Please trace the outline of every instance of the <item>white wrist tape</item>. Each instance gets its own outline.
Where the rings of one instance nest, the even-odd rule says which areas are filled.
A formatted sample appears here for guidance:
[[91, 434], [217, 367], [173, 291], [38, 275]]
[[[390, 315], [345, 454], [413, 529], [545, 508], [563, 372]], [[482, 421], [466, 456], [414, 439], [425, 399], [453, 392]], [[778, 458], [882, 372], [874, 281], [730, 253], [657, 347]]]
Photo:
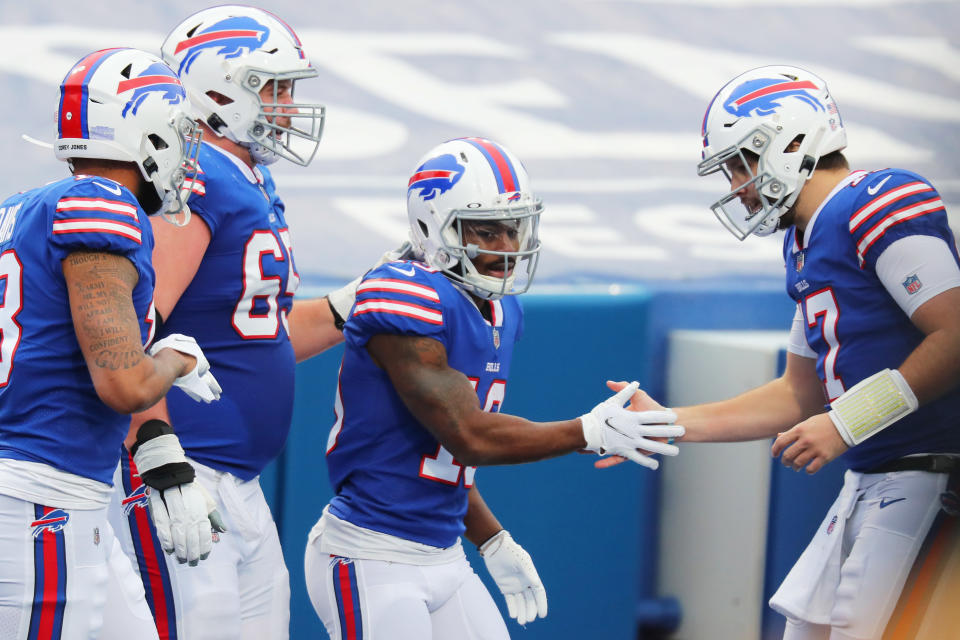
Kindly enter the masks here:
[[918, 408], [918, 402], [912, 390], [898, 370], [884, 369], [858, 383], [834, 401], [829, 415], [842, 438], [848, 446], [854, 446], [879, 432]]
[[134, 456], [137, 469], [140, 474], [146, 473], [153, 469], [172, 463], [182, 463], [187, 462], [184, 452], [176, 434], [165, 434], [153, 438], [139, 445]]

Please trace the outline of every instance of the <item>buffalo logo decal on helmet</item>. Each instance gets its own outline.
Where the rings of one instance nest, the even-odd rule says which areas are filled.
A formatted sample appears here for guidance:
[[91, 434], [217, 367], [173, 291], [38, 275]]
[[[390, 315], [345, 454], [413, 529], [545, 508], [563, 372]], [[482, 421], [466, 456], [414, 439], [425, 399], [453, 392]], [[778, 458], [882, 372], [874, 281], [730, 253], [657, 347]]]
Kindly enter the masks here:
[[434, 199], [437, 195], [441, 195], [453, 187], [463, 175], [465, 169], [452, 154], [444, 154], [428, 160], [418, 167], [408, 182], [408, 197], [412, 190], [419, 189], [418, 195], [425, 201]]
[[160, 97], [172, 105], [180, 103], [185, 98], [185, 92], [179, 80], [170, 70], [167, 66], [161, 63], [153, 63], [137, 77], [121, 81], [117, 89], [117, 95], [130, 91], [134, 92], [124, 107], [121, 116], [126, 118], [128, 111], [135, 116], [140, 106], [149, 95], [155, 93], [161, 93]]
[[65, 511], [61, 509], [53, 509], [46, 513], [41, 517], [33, 521], [30, 525], [33, 529], [32, 535], [35, 538], [45, 531], [56, 533], [60, 531], [65, 527], [69, 520], [69, 514]]
[[780, 100], [787, 98], [796, 98], [807, 104], [816, 111], [824, 111], [824, 106], [806, 90], [815, 90], [819, 88], [810, 80], [767, 79], [762, 78], [748, 81], [737, 87], [723, 105], [727, 112], [737, 117], [764, 116], [772, 114], [782, 106]]
[[175, 55], [188, 48], [187, 53], [180, 65], [178, 73], [188, 72], [194, 60], [206, 49], [220, 48], [215, 55], [222, 55], [226, 58], [235, 58], [259, 49], [269, 37], [270, 29], [251, 18], [243, 15], [222, 20], [202, 31], [178, 43], [175, 49]]

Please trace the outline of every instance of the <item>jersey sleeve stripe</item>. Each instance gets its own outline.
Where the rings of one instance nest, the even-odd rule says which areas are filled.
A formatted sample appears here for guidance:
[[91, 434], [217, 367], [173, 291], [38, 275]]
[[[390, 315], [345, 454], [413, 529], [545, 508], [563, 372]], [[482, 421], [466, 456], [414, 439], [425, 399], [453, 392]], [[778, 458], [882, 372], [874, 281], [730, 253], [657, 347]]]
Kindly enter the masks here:
[[867, 252], [873, 244], [883, 236], [891, 227], [923, 215], [945, 209], [939, 196], [926, 201], [920, 202], [888, 214], [864, 234], [857, 246], [857, 257], [862, 267]]
[[360, 315], [368, 313], [382, 313], [398, 315], [414, 318], [436, 325], [443, 325], [443, 317], [441, 312], [417, 305], [385, 299], [375, 299], [358, 302], [354, 310], [354, 315]]
[[124, 215], [138, 221], [137, 207], [129, 202], [101, 199], [103, 198], [86, 198], [74, 197], [72, 198], [63, 198], [58, 201], [56, 208], [56, 212], [71, 212], [75, 211], [90, 212], [103, 212]]
[[400, 280], [392, 279], [372, 279], [363, 282], [357, 289], [357, 294], [368, 292], [391, 292], [406, 293], [418, 297], [437, 302], [441, 301], [440, 300], [439, 294], [432, 288], [418, 284]]
[[923, 182], [915, 181], [891, 190], [873, 199], [852, 215], [849, 225], [850, 232], [852, 233], [864, 223], [871, 216], [880, 209], [898, 201], [916, 194], [934, 190], [931, 186]]
[[113, 222], [95, 218], [90, 219], [56, 220], [52, 224], [54, 234], [81, 233], [106, 233], [123, 236], [133, 240], [138, 244], [142, 244], [141, 232], [137, 227], [119, 222]]

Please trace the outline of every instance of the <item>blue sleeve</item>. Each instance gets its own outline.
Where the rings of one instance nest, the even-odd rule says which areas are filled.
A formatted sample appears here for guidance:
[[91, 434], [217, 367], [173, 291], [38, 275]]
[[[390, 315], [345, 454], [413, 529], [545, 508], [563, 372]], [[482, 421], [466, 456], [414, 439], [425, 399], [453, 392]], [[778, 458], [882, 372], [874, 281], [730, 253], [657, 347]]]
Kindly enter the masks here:
[[370, 271], [358, 286], [356, 302], [344, 327], [345, 340], [350, 345], [363, 348], [372, 336], [379, 334], [422, 336], [434, 338], [447, 346], [443, 306], [440, 294], [433, 284], [428, 273], [407, 261], [388, 263]]
[[56, 256], [60, 259], [75, 251], [82, 250], [103, 251], [131, 257], [139, 251], [144, 240], [141, 220], [146, 218], [132, 193], [117, 183], [107, 179], [98, 177], [78, 179], [57, 198], [51, 218], [50, 243]]
[[849, 224], [849, 229], [856, 248], [858, 260], [861, 266], [874, 269], [877, 259], [890, 244], [902, 238], [912, 235], [927, 235], [941, 238], [951, 244], [952, 234], [949, 228], [944, 204], [936, 190], [924, 178], [912, 173], [895, 169], [870, 173], [860, 186], [861, 191], [856, 198]]

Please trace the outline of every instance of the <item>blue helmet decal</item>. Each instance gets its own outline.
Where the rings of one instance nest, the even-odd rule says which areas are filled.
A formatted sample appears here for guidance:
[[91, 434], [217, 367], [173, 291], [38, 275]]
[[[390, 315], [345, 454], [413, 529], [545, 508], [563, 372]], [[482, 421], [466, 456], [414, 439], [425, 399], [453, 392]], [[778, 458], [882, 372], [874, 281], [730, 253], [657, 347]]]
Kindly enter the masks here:
[[129, 112], [135, 116], [141, 104], [150, 94], [159, 93], [160, 97], [172, 105], [180, 103], [185, 96], [185, 92], [177, 76], [165, 64], [157, 62], [152, 64], [137, 77], [121, 81], [117, 89], [117, 95], [133, 90], [133, 94], [129, 99], [121, 114], [125, 118]]
[[463, 175], [465, 167], [458, 162], [453, 154], [445, 154], [429, 159], [416, 169], [408, 183], [408, 197], [412, 190], [419, 189], [418, 195], [425, 201], [434, 199], [437, 195], [441, 195], [453, 187]]
[[747, 81], [734, 89], [730, 96], [723, 104], [724, 109], [729, 113], [737, 117], [764, 116], [772, 114], [782, 106], [781, 100], [789, 98], [799, 99], [816, 111], [825, 111], [825, 106], [806, 90], [818, 91], [818, 87], [812, 82], [808, 80], [793, 81], [788, 79], [761, 78]]

